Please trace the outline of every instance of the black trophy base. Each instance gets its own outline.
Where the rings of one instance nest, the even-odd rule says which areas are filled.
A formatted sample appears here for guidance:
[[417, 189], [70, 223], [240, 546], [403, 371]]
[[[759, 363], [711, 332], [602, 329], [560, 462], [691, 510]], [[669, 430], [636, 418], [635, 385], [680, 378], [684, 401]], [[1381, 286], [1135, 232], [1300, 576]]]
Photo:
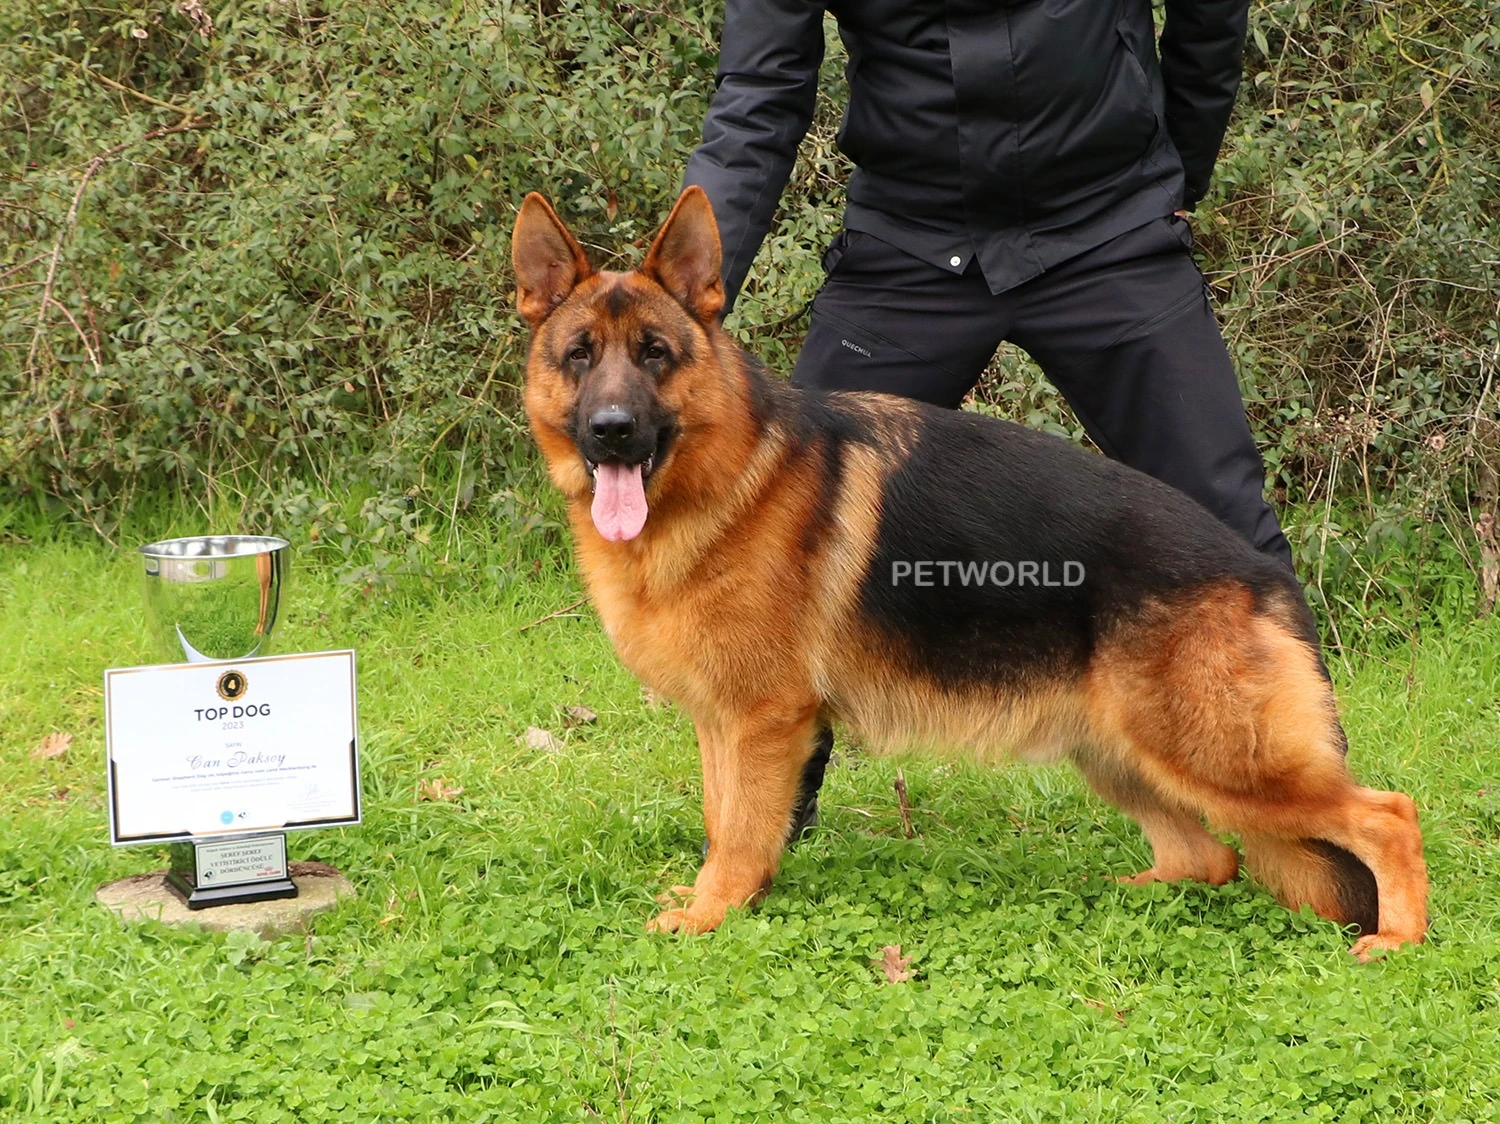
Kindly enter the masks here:
[[254, 883], [208, 887], [195, 887], [190, 880], [178, 871], [172, 870], [166, 875], [166, 881], [183, 899], [188, 908], [194, 910], [222, 905], [279, 899], [294, 898], [298, 896], [298, 888], [290, 878], [276, 879]]
[[298, 888], [289, 876], [284, 833], [260, 833], [228, 839], [178, 841], [171, 846], [171, 862], [166, 881], [191, 910], [227, 905], [298, 897]]

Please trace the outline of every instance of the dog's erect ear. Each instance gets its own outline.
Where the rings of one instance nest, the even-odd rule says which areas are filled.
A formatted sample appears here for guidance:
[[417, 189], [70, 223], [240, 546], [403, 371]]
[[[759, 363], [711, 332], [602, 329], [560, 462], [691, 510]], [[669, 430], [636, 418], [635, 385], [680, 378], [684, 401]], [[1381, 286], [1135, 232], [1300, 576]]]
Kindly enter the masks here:
[[712, 323], [724, 307], [725, 295], [721, 274], [721, 246], [718, 229], [708, 197], [696, 184], [683, 192], [656, 238], [641, 267], [641, 271], [654, 279], [689, 310], [701, 323]]
[[517, 303], [520, 312], [535, 329], [567, 296], [575, 286], [594, 273], [583, 250], [542, 195], [534, 192], [527, 195], [519, 211], [513, 231], [512, 255], [517, 284]]

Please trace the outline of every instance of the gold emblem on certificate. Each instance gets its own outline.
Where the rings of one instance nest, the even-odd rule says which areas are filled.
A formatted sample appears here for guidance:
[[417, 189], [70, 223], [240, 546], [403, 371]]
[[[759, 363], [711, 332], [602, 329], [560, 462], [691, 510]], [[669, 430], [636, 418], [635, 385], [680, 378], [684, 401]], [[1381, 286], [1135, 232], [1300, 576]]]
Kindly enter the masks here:
[[232, 701], [240, 699], [246, 692], [248, 685], [247, 679], [242, 672], [235, 670], [223, 672], [216, 684], [219, 696], [225, 700]]

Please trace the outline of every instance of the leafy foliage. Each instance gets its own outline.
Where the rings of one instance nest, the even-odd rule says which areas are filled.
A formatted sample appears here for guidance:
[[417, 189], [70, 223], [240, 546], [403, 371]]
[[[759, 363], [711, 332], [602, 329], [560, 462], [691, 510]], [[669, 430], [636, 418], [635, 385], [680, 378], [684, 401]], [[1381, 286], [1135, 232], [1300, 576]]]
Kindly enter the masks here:
[[6, 394], [0, 441], [8, 480], [29, 482], [86, 511], [111, 507], [137, 483], [166, 480], [193, 491], [245, 476], [260, 483], [263, 501], [286, 491], [288, 477], [371, 477], [387, 490], [419, 485], [435, 452], [465, 453], [468, 466], [492, 466], [517, 428], [515, 388], [524, 341], [506, 291], [512, 203], [529, 187], [545, 187], [594, 240], [627, 249], [655, 224], [680, 175], [670, 158], [691, 144], [712, 74], [711, 41], [645, 9], [585, 6], [552, 13], [515, 4], [248, 5], [220, 14], [208, 39], [172, 4], [116, 2], [84, 9], [62, 1], [0, 12], [0, 70], [14, 77], [4, 113], [8, 177], [3, 214], [12, 283], [3, 315]]
[[[663, 5], [645, 0], [381, 0], [359, 3], [265, 0], [210, 10], [197, 0], [40, 0], [0, 5], [0, 230], [0, 479], [107, 533], [138, 488], [162, 486], [236, 509], [241, 525], [304, 526], [375, 581], [418, 564], [411, 550], [465, 510], [541, 528], [516, 405], [525, 337], [509, 296], [508, 233], [523, 192], [545, 189], [606, 265], [631, 261], [671, 202], [711, 93], [720, 5], [703, 0]], [[1278, 496], [1314, 514], [1292, 530], [1302, 569], [1331, 609], [1407, 633], [1425, 602], [1472, 608], [1472, 580], [1423, 581], [1426, 569], [1457, 576], [1480, 566], [1473, 524], [1495, 506], [1500, 440], [1497, 189], [1500, 172], [1500, 35], [1488, 0], [1256, 0], [1242, 96], [1210, 198], [1198, 212], [1198, 239]], [[831, 34], [816, 123], [732, 327], [775, 367], [789, 368], [819, 279], [818, 252], [836, 230], [846, 167], [833, 142], [844, 91], [838, 38]], [[975, 405], [1083, 439], [1055, 392], [1021, 354], [1002, 349]], [[373, 541], [373, 561], [354, 562], [352, 546]]]

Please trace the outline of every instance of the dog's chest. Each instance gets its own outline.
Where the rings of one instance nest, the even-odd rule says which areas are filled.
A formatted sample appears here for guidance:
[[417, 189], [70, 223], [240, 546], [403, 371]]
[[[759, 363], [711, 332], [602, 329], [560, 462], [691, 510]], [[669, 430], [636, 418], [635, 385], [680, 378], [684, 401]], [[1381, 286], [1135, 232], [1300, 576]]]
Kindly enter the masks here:
[[654, 589], [637, 574], [611, 567], [586, 570], [590, 593], [606, 631], [623, 663], [646, 684], [695, 713], [721, 707], [730, 699], [788, 689], [787, 673], [803, 663], [793, 624], [800, 616], [766, 587], [757, 587], [732, 573], [696, 575], [692, 581]]

